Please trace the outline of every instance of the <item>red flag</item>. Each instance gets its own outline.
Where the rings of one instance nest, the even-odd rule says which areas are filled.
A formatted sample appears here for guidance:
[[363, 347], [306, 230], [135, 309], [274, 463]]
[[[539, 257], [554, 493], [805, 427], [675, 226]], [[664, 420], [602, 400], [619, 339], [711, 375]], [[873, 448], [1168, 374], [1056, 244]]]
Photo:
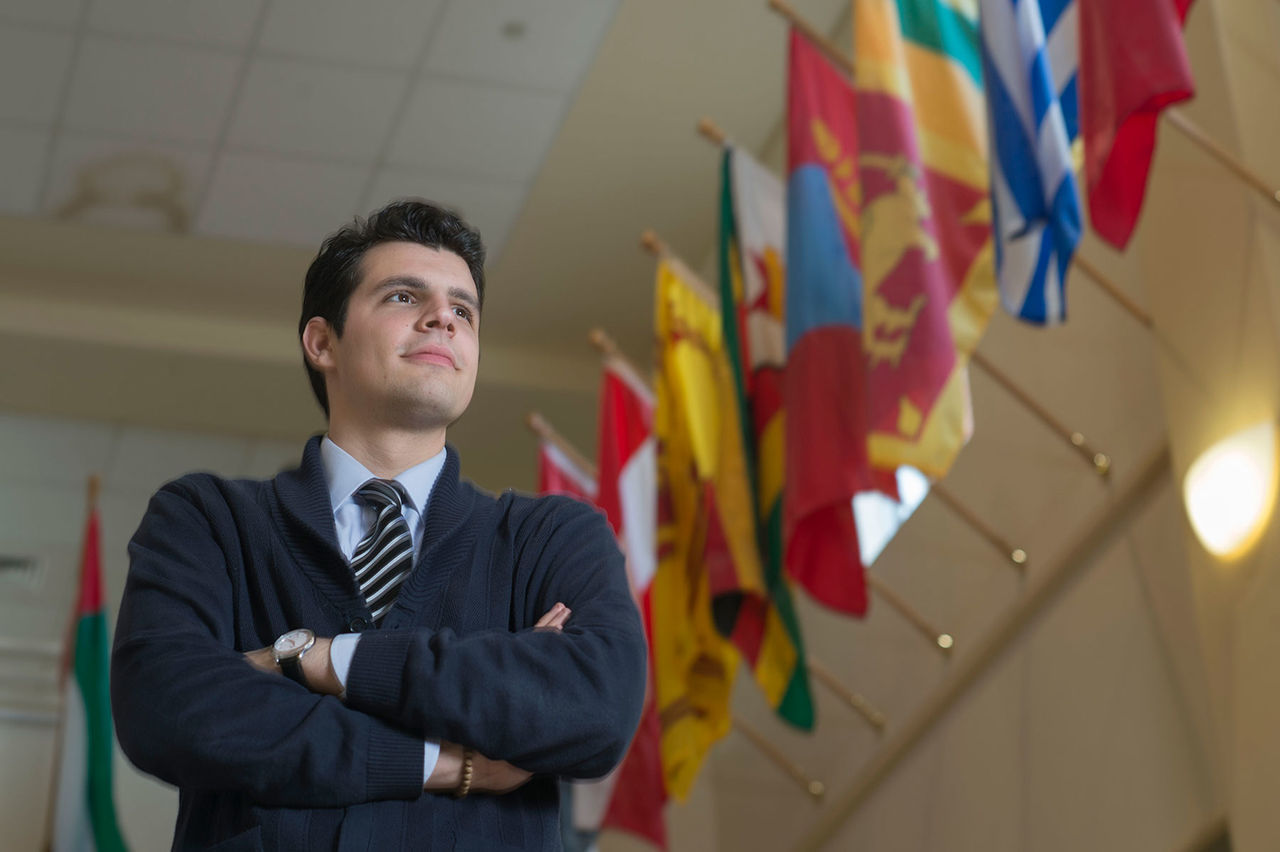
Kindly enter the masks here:
[[846, 78], [834, 69], [806, 39], [793, 31], [790, 45], [786, 327], [787, 351], [784, 385], [786, 416], [786, 480], [783, 498], [787, 572], [817, 600], [840, 611], [861, 616], [867, 609], [867, 598], [851, 504], [854, 493], [875, 487], [867, 447], [867, 393], [863, 345], [862, 279], [858, 234], [857, 139], [855, 96]]
[[608, 360], [603, 375], [599, 424], [599, 503], [614, 528], [627, 558], [627, 569], [650, 642], [648, 690], [639, 728], [624, 760], [614, 775], [614, 787], [601, 827], [622, 829], [649, 841], [662, 850], [667, 848], [663, 809], [667, 799], [661, 756], [661, 728], [653, 692], [653, 655], [649, 588], [656, 566], [656, 447], [653, 432], [654, 399], [642, 380], [624, 364]]
[[1127, 246], [1140, 213], [1155, 145], [1157, 119], [1163, 109], [1193, 96], [1194, 83], [1181, 32], [1191, 0], [1126, 0], [1120, 4], [1106, 0], [1079, 0], [1080, 80], [1081, 125], [1085, 151], [1085, 167], [1091, 224], [1098, 235], [1119, 249]]

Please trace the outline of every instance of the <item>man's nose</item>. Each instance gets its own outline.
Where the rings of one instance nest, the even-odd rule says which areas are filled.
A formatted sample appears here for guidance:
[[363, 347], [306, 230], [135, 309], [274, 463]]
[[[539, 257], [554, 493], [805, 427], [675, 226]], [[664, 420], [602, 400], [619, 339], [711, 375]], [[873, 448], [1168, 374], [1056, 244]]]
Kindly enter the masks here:
[[452, 332], [456, 318], [450, 305], [446, 304], [441, 306], [431, 306], [424, 313], [424, 323], [427, 328], [439, 328]]

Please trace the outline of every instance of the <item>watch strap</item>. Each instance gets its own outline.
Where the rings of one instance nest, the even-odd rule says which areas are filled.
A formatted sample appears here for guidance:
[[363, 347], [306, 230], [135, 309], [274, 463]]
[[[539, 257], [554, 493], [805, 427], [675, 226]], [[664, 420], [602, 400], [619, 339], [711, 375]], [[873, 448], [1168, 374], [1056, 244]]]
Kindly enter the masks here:
[[301, 663], [302, 654], [298, 654], [283, 658], [279, 660], [279, 665], [283, 674], [291, 680], [305, 687], [309, 687]]

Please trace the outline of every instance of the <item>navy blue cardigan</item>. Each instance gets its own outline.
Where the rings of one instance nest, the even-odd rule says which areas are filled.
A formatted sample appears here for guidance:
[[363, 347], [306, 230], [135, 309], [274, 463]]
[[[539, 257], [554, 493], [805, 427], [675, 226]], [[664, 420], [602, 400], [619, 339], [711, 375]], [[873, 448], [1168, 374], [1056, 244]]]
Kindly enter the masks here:
[[[130, 545], [131, 565], [116, 630], [111, 673], [112, 703], [120, 745], [137, 767], [181, 789], [174, 848], [343, 850], [559, 848], [555, 776], [603, 776], [620, 760], [637, 725], [645, 689], [645, 641], [614, 538], [602, 515], [569, 498], [534, 498], [509, 492], [495, 498], [459, 478], [459, 458], [452, 448], [429, 501], [425, 532], [415, 568], [392, 609], [375, 630], [338, 546], [316, 437], [307, 444], [301, 467], [266, 481], [226, 480], [205, 473], [182, 477], [158, 491]], [[306, 626], [322, 636], [364, 630], [348, 676], [346, 703], [251, 668], [240, 654], [267, 645], [288, 629]], [[506, 796], [474, 795], [463, 800], [422, 792], [422, 741], [425, 737], [461, 743], [536, 773], [532, 781]], [[530, 628], [557, 600], [573, 612], [562, 634]]]

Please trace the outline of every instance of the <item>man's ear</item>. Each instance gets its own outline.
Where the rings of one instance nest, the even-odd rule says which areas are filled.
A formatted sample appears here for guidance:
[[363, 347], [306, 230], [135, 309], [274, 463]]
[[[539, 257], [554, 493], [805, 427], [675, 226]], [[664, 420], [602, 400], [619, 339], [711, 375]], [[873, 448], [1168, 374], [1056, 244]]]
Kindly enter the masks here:
[[332, 342], [336, 337], [330, 324], [326, 319], [317, 316], [309, 319], [303, 331], [301, 341], [305, 356], [308, 362], [313, 368], [322, 371], [327, 367], [333, 366]]

